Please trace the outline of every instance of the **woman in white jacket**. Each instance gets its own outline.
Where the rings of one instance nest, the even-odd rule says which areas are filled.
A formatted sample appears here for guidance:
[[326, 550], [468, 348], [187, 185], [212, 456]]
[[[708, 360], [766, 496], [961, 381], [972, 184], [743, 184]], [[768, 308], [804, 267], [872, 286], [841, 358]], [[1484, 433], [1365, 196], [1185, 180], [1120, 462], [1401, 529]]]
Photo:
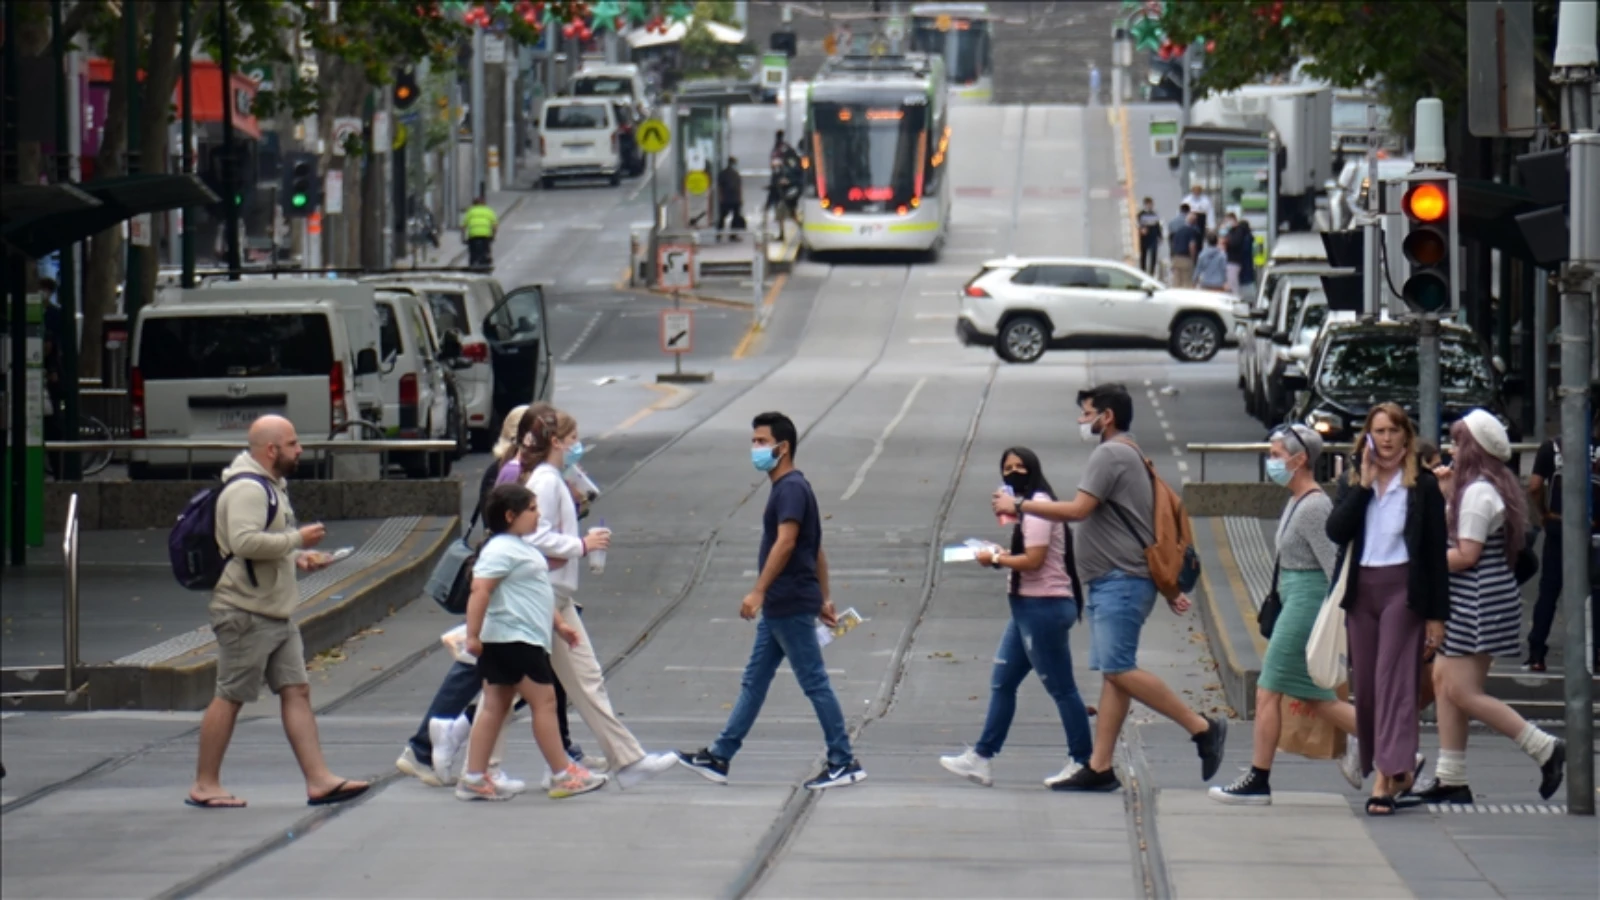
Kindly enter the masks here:
[[564, 469], [576, 465], [583, 452], [576, 421], [566, 412], [536, 414], [527, 431], [529, 442], [524, 444], [537, 464], [524, 482], [537, 498], [540, 520], [536, 533], [524, 538], [551, 562], [550, 580], [556, 596], [557, 615], [581, 637], [575, 646], [557, 646], [551, 656], [555, 671], [578, 712], [599, 741], [619, 786], [627, 788], [676, 765], [676, 757], [670, 753], [648, 754], [614, 712], [605, 687], [602, 670], [582, 620], [574, 608], [582, 557], [593, 551], [604, 550], [609, 546], [609, 533], [603, 532], [581, 535], [576, 505], [564, 476]]

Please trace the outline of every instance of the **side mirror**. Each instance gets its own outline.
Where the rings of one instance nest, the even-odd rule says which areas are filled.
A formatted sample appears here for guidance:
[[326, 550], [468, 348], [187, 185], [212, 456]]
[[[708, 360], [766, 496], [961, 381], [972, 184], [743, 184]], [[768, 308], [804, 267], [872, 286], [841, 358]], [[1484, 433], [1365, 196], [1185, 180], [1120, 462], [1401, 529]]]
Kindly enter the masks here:
[[1141, 283], [1141, 290], [1148, 296], [1153, 296], [1157, 289], [1156, 285], [1147, 282]]
[[1497, 374], [1504, 375], [1507, 370], [1506, 361], [1500, 356], [1497, 355], [1492, 358], [1492, 366]]
[[440, 342], [439, 360], [444, 361], [452, 361], [460, 358], [464, 352], [459, 332], [451, 330], [445, 333]]
[[1288, 356], [1291, 360], [1298, 362], [1304, 362], [1310, 359], [1311, 354], [1310, 347], [1306, 346], [1295, 346], [1290, 349]]

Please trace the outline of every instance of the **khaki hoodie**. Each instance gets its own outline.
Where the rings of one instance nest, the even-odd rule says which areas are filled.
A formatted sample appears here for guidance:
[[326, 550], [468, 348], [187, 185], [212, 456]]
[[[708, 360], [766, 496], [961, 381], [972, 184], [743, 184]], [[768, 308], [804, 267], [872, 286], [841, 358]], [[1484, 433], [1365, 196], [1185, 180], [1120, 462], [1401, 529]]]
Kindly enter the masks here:
[[[216, 539], [222, 554], [235, 557], [228, 562], [213, 593], [213, 604], [233, 607], [277, 619], [289, 619], [299, 602], [295, 559], [303, 543], [287, 493], [287, 481], [276, 476], [243, 451], [223, 473], [223, 480], [245, 473], [263, 476], [274, 485], [278, 506], [273, 522], [267, 523], [268, 499], [264, 485], [254, 479], [244, 479], [225, 488], [218, 500], [216, 514]], [[252, 562], [256, 583], [252, 585], [246, 559]]]

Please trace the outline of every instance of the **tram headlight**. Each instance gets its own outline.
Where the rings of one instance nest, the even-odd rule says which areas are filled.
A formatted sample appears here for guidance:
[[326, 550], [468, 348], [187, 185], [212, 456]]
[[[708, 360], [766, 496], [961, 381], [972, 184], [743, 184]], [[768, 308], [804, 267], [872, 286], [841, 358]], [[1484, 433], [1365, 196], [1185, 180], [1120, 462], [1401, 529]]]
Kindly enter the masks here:
[[908, 214], [908, 208], [906, 205], [902, 205], [897, 208], [897, 215], [904, 216]]
[[912, 208], [920, 208], [920, 198], [915, 196], [910, 199], [910, 204]]

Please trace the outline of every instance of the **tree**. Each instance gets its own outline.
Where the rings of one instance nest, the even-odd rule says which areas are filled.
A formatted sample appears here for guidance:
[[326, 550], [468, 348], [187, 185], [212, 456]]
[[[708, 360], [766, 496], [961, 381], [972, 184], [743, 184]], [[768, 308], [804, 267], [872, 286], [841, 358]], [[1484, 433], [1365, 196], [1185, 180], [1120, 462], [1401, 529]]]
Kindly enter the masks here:
[[[1447, 110], [1462, 110], [1468, 90], [1466, 0], [1282, 0], [1242, 3], [1232, 0], [1188, 0], [1165, 3], [1159, 20], [1169, 39], [1178, 46], [1202, 41], [1207, 52], [1198, 87], [1202, 93], [1232, 90], [1267, 76], [1286, 72], [1304, 58], [1306, 74], [1349, 89], [1376, 82], [1397, 131], [1407, 132], [1415, 100], [1429, 95], [1441, 98]], [[1557, 97], [1549, 82], [1556, 4], [1550, 0], [1537, 0], [1534, 5], [1538, 102], [1547, 122], [1558, 121]]]
[[707, 26], [710, 21], [735, 27], [737, 20], [733, 3], [726, 0], [702, 0], [693, 7], [693, 22], [684, 37], [681, 45], [682, 63], [685, 77], [715, 77], [740, 73], [738, 58], [745, 45], [726, 43], [714, 37]]

